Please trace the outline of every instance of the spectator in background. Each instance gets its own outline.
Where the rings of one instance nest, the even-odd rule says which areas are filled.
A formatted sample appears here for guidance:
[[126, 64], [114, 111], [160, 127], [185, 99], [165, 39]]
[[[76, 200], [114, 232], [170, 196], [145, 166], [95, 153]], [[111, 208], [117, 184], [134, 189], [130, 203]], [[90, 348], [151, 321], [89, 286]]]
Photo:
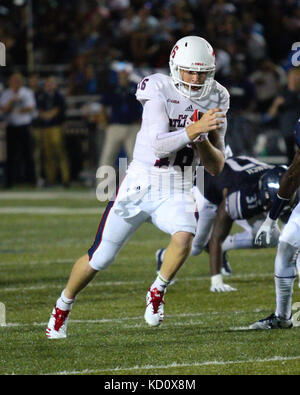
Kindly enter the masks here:
[[[110, 166], [115, 167], [118, 155], [123, 147], [127, 152], [128, 163], [132, 160], [132, 157], [136, 136], [140, 126], [141, 114], [141, 107], [135, 96], [136, 84], [131, 83], [129, 78], [132, 70], [130, 66], [119, 62], [117, 73], [118, 79], [116, 85], [109, 90], [104, 95], [102, 103], [104, 107], [105, 125], [106, 123], [105, 134], [105, 141], [100, 162], [100, 166]], [[107, 180], [107, 185], [115, 181], [113, 180]]]
[[43, 92], [38, 96], [39, 125], [42, 131], [43, 147], [45, 156], [44, 160], [45, 166], [46, 181], [48, 185], [53, 185], [57, 180], [57, 168], [59, 169], [62, 182], [64, 186], [68, 186], [70, 181], [70, 174], [67, 156], [64, 145], [63, 124], [65, 120], [65, 100], [63, 96], [57, 89], [57, 81], [54, 76], [50, 76], [45, 81]]
[[249, 121], [249, 116], [253, 113], [256, 102], [256, 93], [254, 84], [248, 79], [244, 75], [243, 65], [239, 63], [234, 63], [231, 68], [231, 72], [225, 84], [230, 94], [231, 99], [230, 110], [227, 117], [228, 121], [227, 142], [231, 147], [236, 156], [242, 154], [251, 156], [253, 153], [254, 142], [253, 129]]
[[160, 30], [164, 31], [166, 33], [165, 34], [169, 33], [169, 36], [165, 35], [167, 39], [173, 35], [175, 31], [176, 31], [180, 28], [179, 22], [175, 17], [172, 12], [172, 8], [170, 6], [166, 6], [161, 9], [161, 16], [159, 20], [160, 26]]
[[[254, 0], [150, 0], [146, 2], [139, 0], [92, 0], [88, 2], [66, 0], [64, 1], [50, 1], [38, 2], [33, 9], [34, 19], [40, 21], [35, 26], [35, 55], [41, 64], [51, 64], [72, 62], [74, 57], [83, 54], [91, 57], [97, 68], [103, 64], [104, 57], [113, 49], [118, 52], [118, 59], [125, 59], [142, 63], [144, 54], [149, 67], [153, 66], [153, 58], [147, 52], [147, 46], [153, 46], [154, 35], [158, 34], [164, 37], [162, 42], [167, 43], [170, 29], [175, 32], [175, 40], [185, 32], [196, 30], [196, 34], [206, 37], [215, 46], [216, 40], [221, 37], [225, 46], [237, 40], [243, 41], [243, 52], [247, 51], [247, 55], [250, 61], [251, 73], [256, 69], [258, 60], [267, 54], [271, 57], [272, 61], [279, 64], [288, 54], [291, 48], [291, 44], [299, 40], [299, 20], [300, 10], [298, 1], [268, 0], [259, 2], [259, 8]], [[16, 14], [18, 18], [2, 18], [0, 29], [0, 41], [6, 43], [8, 64], [22, 64], [26, 56], [21, 57], [26, 49], [26, 35], [24, 31], [26, 18], [22, 18], [27, 7], [15, 7], [12, 1], [6, 1], [9, 12]], [[158, 24], [159, 28], [154, 34], [148, 33], [144, 27], [131, 36], [133, 20], [139, 24], [143, 18], [147, 26]], [[129, 49], [130, 45], [134, 46], [134, 57]], [[128, 44], [133, 36], [135, 37], [132, 44]], [[138, 50], [140, 45], [142, 53], [140, 57]], [[13, 23], [12, 20], [20, 20], [20, 23]], [[141, 47], [146, 40], [146, 48]], [[162, 23], [167, 29], [161, 29]]]
[[[43, 154], [43, 146], [42, 131], [39, 127], [38, 116], [38, 109], [36, 108], [33, 114], [32, 128], [33, 144], [33, 156], [35, 168], [36, 186], [40, 187], [44, 185], [43, 172], [43, 166], [42, 162]], [[42, 94], [42, 90], [40, 78], [38, 74], [33, 73], [29, 76], [28, 81], [28, 85], [34, 94], [36, 103], [38, 103], [39, 99], [39, 95]]]
[[33, 116], [36, 106], [35, 98], [33, 92], [28, 88], [24, 86], [23, 77], [20, 73], [13, 73], [9, 79], [9, 87], [3, 93], [0, 99], [0, 107], [4, 115], [7, 127], [6, 128], [7, 161], [6, 166], [6, 186], [10, 187], [19, 182], [27, 182], [33, 184], [35, 179], [34, 170], [34, 166], [32, 148], [31, 127]]
[[97, 94], [99, 90], [98, 82], [94, 66], [88, 63], [85, 56], [78, 56], [73, 63], [70, 68], [70, 72], [68, 84], [68, 93], [71, 95], [90, 95]]
[[70, 71], [68, 83], [68, 94], [73, 95], [82, 95], [85, 93], [86, 85], [86, 70], [87, 64], [86, 57], [83, 55], [79, 56], [78, 56], [73, 59], [70, 65]]
[[181, 37], [185, 35], [186, 33], [190, 33], [194, 32], [195, 26], [195, 22], [190, 8], [186, 1], [179, 0], [174, 6], [172, 11], [176, 20], [178, 24], [176, 31], [177, 36]]
[[226, 15], [235, 13], [236, 12], [236, 8], [234, 4], [226, 1], [227, 0], [216, 0], [211, 7], [210, 13], [215, 19], [219, 19], [222, 20], [222, 17]]
[[255, 20], [255, 16], [254, 12], [244, 11], [241, 16], [241, 22], [244, 28], [247, 28], [251, 33], [255, 33], [260, 35], [264, 37], [264, 26]]
[[119, 28], [117, 32], [119, 34], [118, 38], [123, 39], [125, 35], [128, 40], [128, 38], [134, 29], [136, 24], [136, 19], [134, 10], [132, 7], [128, 7], [124, 13], [124, 15], [119, 24]]
[[248, 65], [248, 69], [252, 71], [256, 68], [257, 64], [263, 60], [266, 56], [266, 41], [263, 35], [258, 33], [254, 31], [248, 27], [242, 27], [242, 34], [245, 47], [244, 49], [247, 57]]
[[215, 52], [216, 60], [216, 76], [217, 80], [221, 83], [223, 83], [224, 79], [226, 82], [226, 77], [227, 79], [230, 74], [231, 68], [231, 57], [229, 53], [223, 47], [221, 40], [218, 40], [214, 48]]
[[300, 110], [300, 67], [290, 69], [287, 76], [287, 85], [274, 100], [268, 112], [268, 118], [271, 119], [277, 117], [281, 134], [284, 138], [286, 147], [286, 152], [288, 159], [288, 166], [292, 163], [296, 150], [295, 151], [294, 130], [294, 126], [299, 118]]
[[128, 0], [110, 0], [109, 2], [109, 6], [112, 11], [119, 11], [128, 8], [130, 5], [130, 1]]
[[99, 34], [96, 29], [96, 25], [95, 27], [89, 20], [89, 23], [85, 23], [78, 32], [79, 36], [77, 40], [76, 47], [77, 52], [79, 55], [83, 54], [87, 56], [93, 53], [98, 42], [99, 38]]
[[280, 89], [282, 89], [286, 81], [285, 73], [283, 69], [276, 65], [268, 59], [264, 59], [259, 66], [259, 67], [254, 73], [250, 75], [250, 80], [255, 84], [256, 88], [257, 98], [257, 102], [256, 111], [262, 114], [266, 112], [272, 103], [273, 99], [275, 98], [278, 93]]
[[85, 73], [85, 79], [86, 81], [85, 90], [84, 94], [85, 93], [89, 95], [97, 94], [98, 92], [98, 83], [94, 68], [92, 65], [87, 65]]
[[155, 43], [155, 36], [159, 30], [159, 22], [157, 18], [151, 14], [151, 9], [146, 5], [138, 10], [138, 14], [135, 18], [133, 27], [133, 31], [131, 34], [131, 51], [133, 59], [136, 64], [142, 65], [150, 60], [153, 55], [158, 49]]
[[87, 123], [88, 129], [88, 168], [86, 174], [86, 185], [91, 186], [95, 185], [95, 176], [99, 163], [99, 159], [103, 145], [104, 141], [104, 127], [106, 120], [102, 105], [98, 102], [92, 102], [85, 104], [82, 108], [82, 114]]

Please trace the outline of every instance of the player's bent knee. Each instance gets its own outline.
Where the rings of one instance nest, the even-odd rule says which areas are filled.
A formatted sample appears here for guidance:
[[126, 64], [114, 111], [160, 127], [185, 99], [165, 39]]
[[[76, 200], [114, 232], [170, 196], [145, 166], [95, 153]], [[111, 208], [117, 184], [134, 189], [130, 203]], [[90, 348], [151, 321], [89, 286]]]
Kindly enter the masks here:
[[195, 256], [199, 255], [203, 252], [204, 248], [204, 246], [200, 245], [196, 245], [193, 243], [190, 254], [191, 256]]
[[92, 268], [93, 269], [97, 271], [103, 270], [107, 268], [114, 262], [115, 258], [121, 247], [120, 245], [109, 241], [102, 240], [101, 243], [97, 249], [89, 259], [89, 263]]
[[190, 255], [194, 256], [199, 255], [202, 253], [208, 243], [207, 238], [204, 240], [200, 239], [200, 240], [196, 238], [196, 235], [194, 239], [193, 239], [191, 251]]

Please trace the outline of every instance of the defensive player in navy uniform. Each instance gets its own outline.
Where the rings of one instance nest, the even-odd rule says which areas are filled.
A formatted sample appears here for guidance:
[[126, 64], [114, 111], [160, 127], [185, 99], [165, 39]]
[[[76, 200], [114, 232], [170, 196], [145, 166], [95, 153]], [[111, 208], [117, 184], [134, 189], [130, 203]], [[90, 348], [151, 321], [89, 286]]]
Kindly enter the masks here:
[[[197, 231], [192, 246], [191, 255], [198, 255], [205, 249], [209, 249], [211, 280], [210, 292], [230, 292], [236, 289], [224, 283], [222, 273], [225, 274], [222, 267], [224, 256], [224, 251], [235, 248], [254, 248], [255, 234], [265, 219], [271, 203], [275, 198], [279, 187], [280, 179], [286, 170], [286, 166], [272, 166], [250, 157], [242, 156], [234, 156], [226, 159], [225, 165], [221, 174], [214, 177], [204, 170], [204, 197], [200, 192], [198, 188], [194, 188], [198, 211]], [[245, 232], [229, 235], [234, 222], [245, 228]], [[277, 245], [280, 232], [277, 224], [272, 237], [272, 246]], [[165, 250], [158, 250], [157, 254], [158, 266]], [[290, 213], [292, 207], [286, 207], [284, 214]]]
[[[189, 255], [196, 228], [196, 221], [194, 215], [194, 201], [192, 193], [193, 179], [182, 171], [184, 167], [190, 169], [188, 173], [192, 174], [200, 159], [203, 165], [211, 174], [216, 175], [222, 171], [224, 164], [224, 137], [226, 130], [226, 113], [229, 107], [229, 95], [226, 89], [214, 79], [215, 69], [215, 54], [210, 44], [202, 38], [195, 36], [189, 36], [183, 38], [176, 43], [170, 54], [170, 76], [157, 73], [144, 78], [138, 86], [136, 96], [143, 107], [142, 124], [137, 136], [132, 160], [114, 201], [109, 202], [101, 221], [94, 243], [88, 252], [75, 263], [68, 282], [53, 310], [46, 331], [47, 337], [51, 339], [65, 338], [69, 314], [76, 296], [94, 277], [100, 271], [110, 266], [118, 253], [130, 237], [145, 221], [152, 222], [156, 227], [170, 235], [171, 239], [159, 274], [147, 292], [144, 318], [150, 326], [157, 326], [162, 323], [164, 316], [164, 293], [169, 283]], [[187, 122], [193, 114], [204, 113], [200, 120], [195, 116], [189, 126]]]
[[[280, 237], [275, 260], [275, 276], [276, 308], [275, 313], [250, 325], [250, 329], [287, 329], [293, 327], [292, 316], [292, 298], [294, 281], [296, 276], [296, 258], [299, 253], [300, 247], [300, 201], [292, 212], [288, 222], [284, 228]], [[282, 211], [293, 198], [297, 190], [300, 186], [300, 118], [295, 126], [295, 138], [298, 148], [292, 163], [285, 174], [282, 178], [277, 196], [272, 205], [269, 214], [257, 233], [256, 242], [259, 245], [268, 245], [274, 232], [279, 217]]]

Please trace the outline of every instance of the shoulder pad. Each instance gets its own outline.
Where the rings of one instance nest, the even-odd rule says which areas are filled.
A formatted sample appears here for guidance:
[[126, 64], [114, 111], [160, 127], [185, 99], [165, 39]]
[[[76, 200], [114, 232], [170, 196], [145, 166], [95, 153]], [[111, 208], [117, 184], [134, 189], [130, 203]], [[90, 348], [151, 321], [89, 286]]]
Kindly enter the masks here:
[[219, 82], [215, 81], [215, 88], [214, 86], [215, 93], [217, 93], [219, 97], [220, 103], [220, 107], [226, 112], [228, 111], [230, 103], [230, 95], [227, 89], [222, 85]]
[[137, 87], [136, 96], [137, 100], [142, 102], [147, 100], [160, 98], [164, 99], [163, 91], [164, 87], [166, 87], [169, 83], [169, 77], [160, 73], [156, 73], [146, 77], [141, 80]]

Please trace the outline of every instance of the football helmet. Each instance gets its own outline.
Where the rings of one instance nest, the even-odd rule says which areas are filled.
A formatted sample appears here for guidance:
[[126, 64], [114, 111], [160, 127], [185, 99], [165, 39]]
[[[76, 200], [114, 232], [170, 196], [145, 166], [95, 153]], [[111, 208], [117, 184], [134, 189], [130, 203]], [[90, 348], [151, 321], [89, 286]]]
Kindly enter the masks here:
[[265, 172], [261, 177], [259, 181], [259, 197], [261, 205], [265, 211], [269, 209], [271, 204], [275, 199], [277, 195], [280, 185], [280, 181], [283, 175], [287, 171], [287, 166], [281, 165], [273, 168]]
[[[215, 62], [215, 54], [211, 45], [203, 38], [196, 36], [188, 36], [177, 41], [172, 50], [170, 56], [169, 64], [171, 76], [175, 87], [177, 91], [187, 97], [198, 100], [208, 95], [211, 91], [214, 80], [215, 71], [216, 67]], [[194, 84], [183, 81], [180, 70], [202, 72], [206, 72], [207, 74], [206, 78], [203, 84]], [[192, 89], [193, 87], [200, 88], [196, 90]]]

